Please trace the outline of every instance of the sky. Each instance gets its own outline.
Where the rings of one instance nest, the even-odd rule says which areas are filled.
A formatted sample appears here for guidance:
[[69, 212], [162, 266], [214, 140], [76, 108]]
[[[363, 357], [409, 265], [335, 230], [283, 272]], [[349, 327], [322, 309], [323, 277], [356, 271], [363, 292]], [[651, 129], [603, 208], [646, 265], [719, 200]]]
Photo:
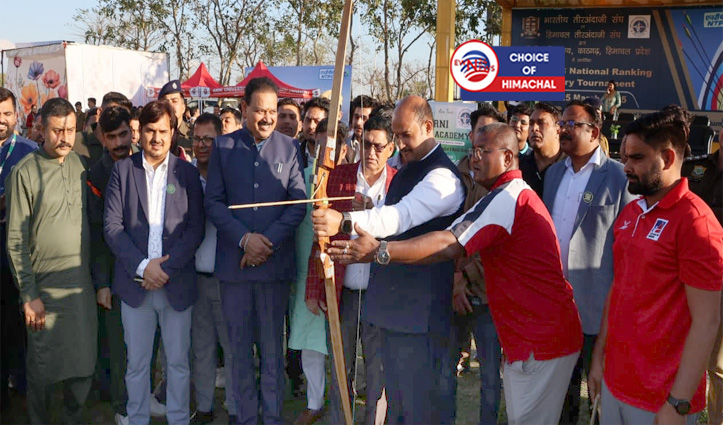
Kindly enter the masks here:
[[[70, 25], [77, 8], [91, 8], [96, 4], [96, 0], [28, 0], [22, 1], [0, 0], [4, 20], [0, 28], [0, 41], [5, 40], [13, 43], [62, 40], [81, 41], [80, 37], [73, 35], [74, 30]], [[8, 48], [5, 44], [1, 48]]]
[[[77, 34], [78, 30], [72, 27], [73, 16], [78, 9], [89, 9], [97, 5], [97, 0], [26, 0], [22, 1], [8, 0], [0, 0], [3, 16], [7, 17], [0, 27], [0, 49], [14, 48], [13, 44], [29, 42], [67, 40], [82, 43], [82, 37]], [[425, 41], [420, 39], [404, 61], [414, 59], [426, 64], [428, 52]], [[370, 62], [376, 62], [378, 68], [383, 66], [383, 55], [375, 54], [369, 38], [364, 38], [361, 43], [366, 45], [370, 55], [369, 62], [364, 62], [368, 67]], [[360, 30], [361, 25], [355, 24], [353, 30], [355, 37]], [[355, 81], [354, 90], [358, 88]], [[362, 92], [368, 91], [362, 88]]]

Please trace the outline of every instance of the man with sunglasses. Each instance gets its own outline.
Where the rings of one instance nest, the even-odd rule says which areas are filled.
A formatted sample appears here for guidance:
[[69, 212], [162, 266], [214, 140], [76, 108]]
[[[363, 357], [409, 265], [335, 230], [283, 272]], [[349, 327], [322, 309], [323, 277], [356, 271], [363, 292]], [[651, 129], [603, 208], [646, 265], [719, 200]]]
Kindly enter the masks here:
[[[393, 134], [391, 128], [391, 120], [383, 116], [373, 115], [363, 125], [363, 159], [353, 164], [343, 164], [334, 169], [330, 175], [327, 192], [330, 197], [345, 196], [357, 196], [354, 200], [338, 202], [334, 204], [334, 208], [345, 213], [373, 208], [384, 204], [388, 188], [397, 170], [386, 164], [394, 149]], [[370, 265], [355, 264], [348, 267], [341, 265], [335, 265], [336, 278], [345, 362], [350, 389], [355, 362], [357, 335], [361, 337], [363, 350], [367, 387], [367, 407], [363, 424], [371, 425], [375, 423], [377, 401], [381, 398], [383, 388], [380, 345], [381, 341], [381, 332], [379, 328], [367, 322], [358, 322], [358, 315], [366, 299], [366, 292], [369, 282]], [[325, 310], [326, 302], [323, 273], [315, 256], [318, 252], [316, 245], [312, 251], [306, 290], [306, 305], [313, 314], [320, 314], [319, 309]], [[334, 369], [331, 384], [330, 407], [330, 423], [344, 423], [338, 386]], [[349, 235], [339, 234], [331, 240], [349, 240]]]
[[634, 198], [627, 190], [627, 182], [622, 164], [607, 158], [599, 144], [601, 124], [599, 116], [593, 106], [578, 101], [568, 103], [559, 122], [561, 150], [569, 157], [549, 167], [545, 177], [543, 199], [552, 217], [560, 247], [564, 275], [573, 287], [574, 298], [580, 313], [584, 338], [583, 348], [571, 380], [563, 414], [563, 423], [576, 424], [579, 416], [581, 383], [583, 370], [589, 373], [593, 349], [600, 327], [605, 301], [613, 280], [613, 224], [622, 208]]

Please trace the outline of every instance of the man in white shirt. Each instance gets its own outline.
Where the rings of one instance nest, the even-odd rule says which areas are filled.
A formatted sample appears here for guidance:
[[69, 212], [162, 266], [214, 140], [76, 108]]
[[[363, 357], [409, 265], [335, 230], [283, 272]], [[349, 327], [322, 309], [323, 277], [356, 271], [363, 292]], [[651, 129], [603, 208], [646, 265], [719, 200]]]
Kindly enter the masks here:
[[[347, 266], [336, 264], [335, 269], [341, 326], [345, 363], [350, 389], [356, 367], [357, 336], [361, 336], [366, 378], [367, 406], [363, 423], [367, 425], [373, 425], [377, 416], [376, 405], [382, 394], [383, 384], [381, 363], [381, 330], [367, 322], [360, 322], [359, 315], [366, 298], [366, 292], [369, 282], [370, 264], [354, 264]], [[387, 160], [394, 151], [393, 134], [391, 128], [391, 119], [380, 116], [371, 116], [364, 125], [363, 146], [364, 157], [362, 161], [337, 166], [330, 175], [326, 193], [331, 197], [356, 196], [355, 200], [335, 203], [335, 207], [340, 211], [347, 212], [372, 208], [383, 205], [390, 182], [397, 171], [387, 164]], [[319, 269], [310, 267], [306, 289], [306, 305], [313, 314], [319, 314], [320, 308], [325, 310], [324, 276]], [[331, 423], [342, 423], [344, 419], [340, 402], [340, 396], [335, 372], [332, 368], [332, 374], [329, 419]], [[348, 235], [336, 235], [333, 240], [348, 239]]]
[[601, 322], [605, 301], [613, 279], [613, 260], [612, 256], [613, 224], [620, 211], [634, 197], [627, 190], [627, 182], [622, 164], [608, 159], [599, 145], [601, 122], [594, 108], [578, 101], [572, 101], [566, 107], [559, 123], [561, 149], [568, 157], [550, 167], [545, 176], [544, 183], [543, 200], [551, 214], [560, 246], [564, 277], [571, 283], [575, 300], [581, 317], [584, 340], [581, 355], [573, 373], [562, 415], [562, 423], [576, 424], [579, 416], [580, 390], [583, 369], [589, 373], [592, 352]]
[[[383, 336], [381, 345], [384, 379], [389, 407], [389, 423], [454, 423], [455, 359], [452, 359], [449, 336], [452, 316], [452, 284], [454, 264], [450, 261], [434, 265], [410, 266], [387, 265], [383, 267], [373, 266], [361, 319], [380, 328]], [[392, 128], [405, 165], [392, 180], [383, 205], [369, 210], [351, 212], [346, 215], [331, 209], [314, 211], [311, 216], [317, 236], [333, 236], [341, 230], [351, 234], [356, 224], [378, 237], [390, 240], [405, 240], [423, 233], [445, 229], [461, 211], [466, 193], [459, 172], [433, 137], [434, 124], [431, 107], [422, 97], [410, 96], [400, 101], [394, 112]]]
[[[199, 298], [194, 306], [192, 323], [193, 381], [195, 390], [196, 410], [191, 419], [191, 424], [206, 424], [212, 422], [215, 397], [217, 362], [217, 346], [219, 342], [223, 350], [225, 366], [220, 370], [226, 382], [231, 382], [232, 351], [229, 345], [228, 326], [223, 316], [220, 293], [221, 289], [220, 282], [214, 275], [217, 238], [217, 231], [210, 219], [206, 218], [204, 239], [195, 255], [195, 268], [197, 276]], [[210, 156], [214, 139], [222, 133], [223, 123], [219, 117], [210, 113], [204, 113], [197, 118], [192, 128], [191, 137], [194, 156], [194, 164], [199, 172], [202, 186], [205, 191]], [[225, 390], [225, 402], [229, 415], [229, 423], [235, 423], [237, 411], [230, 384]]]
[[198, 297], [193, 257], [204, 236], [203, 194], [198, 172], [192, 165], [169, 153], [176, 126], [176, 119], [170, 104], [164, 101], [154, 101], [145, 106], [140, 116], [142, 152], [115, 163], [106, 191], [104, 222], [104, 237], [115, 258], [112, 292], [120, 297], [124, 338], [127, 348], [127, 367], [125, 379], [128, 395], [127, 412], [130, 425], [147, 425], [150, 420], [150, 369], [156, 326], [160, 324], [167, 369], [166, 415], [169, 425], [184, 425], [190, 422], [190, 339], [193, 305]]

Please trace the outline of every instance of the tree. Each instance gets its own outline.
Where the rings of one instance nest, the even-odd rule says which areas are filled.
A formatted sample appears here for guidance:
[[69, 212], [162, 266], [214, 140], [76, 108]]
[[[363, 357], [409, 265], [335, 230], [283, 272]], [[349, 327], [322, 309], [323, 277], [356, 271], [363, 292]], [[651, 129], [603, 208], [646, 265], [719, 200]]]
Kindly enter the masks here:
[[85, 43], [95, 45], [109, 45], [121, 47], [116, 41], [115, 33], [116, 31], [116, 25], [113, 19], [96, 6], [90, 9], [77, 9], [72, 18], [73, 22], [69, 25], [74, 29], [75, 34], [81, 37]]
[[328, 61], [331, 53], [330, 47], [335, 45], [338, 38], [339, 24], [344, 4], [344, 0], [281, 0], [279, 4], [281, 24], [276, 29], [295, 41], [294, 46], [296, 66], [314, 64], [318, 65]]
[[405, 57], [411, 47], [430, 30], [431, 25], [423, 19], [426, 7], [423, 3], [431, 0], [361, 0], [364, 7], [362, 13], [362, 21], [367, 24], [371, 37], [379, 41], [380, 46], [377, 50], [382, 50], [384, 58], [384, 81], [386, 98], [393, 101], [400, 98], [404, 91], [405, 83], [402, 77]]

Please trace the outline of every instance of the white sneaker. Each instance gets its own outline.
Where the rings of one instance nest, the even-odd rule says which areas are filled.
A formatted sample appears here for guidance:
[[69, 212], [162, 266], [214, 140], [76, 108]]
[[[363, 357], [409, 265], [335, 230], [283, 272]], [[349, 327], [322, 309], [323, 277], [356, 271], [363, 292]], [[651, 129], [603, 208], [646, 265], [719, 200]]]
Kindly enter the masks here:
[[118, 425], [129, 425], [129, 421], [128, 416], [125, 416], [118, 413], [116, 413], [115, 416], [115, 424]]
[[151, 416], [156, 417], [166, 417], [166, 405], [159, 402], [152, 393], [150, 396], [150, 412]]
[[225, 388], [226, 382], [225, 367], [221, 367], [216, 369], [215, 387], [221, 389]]

